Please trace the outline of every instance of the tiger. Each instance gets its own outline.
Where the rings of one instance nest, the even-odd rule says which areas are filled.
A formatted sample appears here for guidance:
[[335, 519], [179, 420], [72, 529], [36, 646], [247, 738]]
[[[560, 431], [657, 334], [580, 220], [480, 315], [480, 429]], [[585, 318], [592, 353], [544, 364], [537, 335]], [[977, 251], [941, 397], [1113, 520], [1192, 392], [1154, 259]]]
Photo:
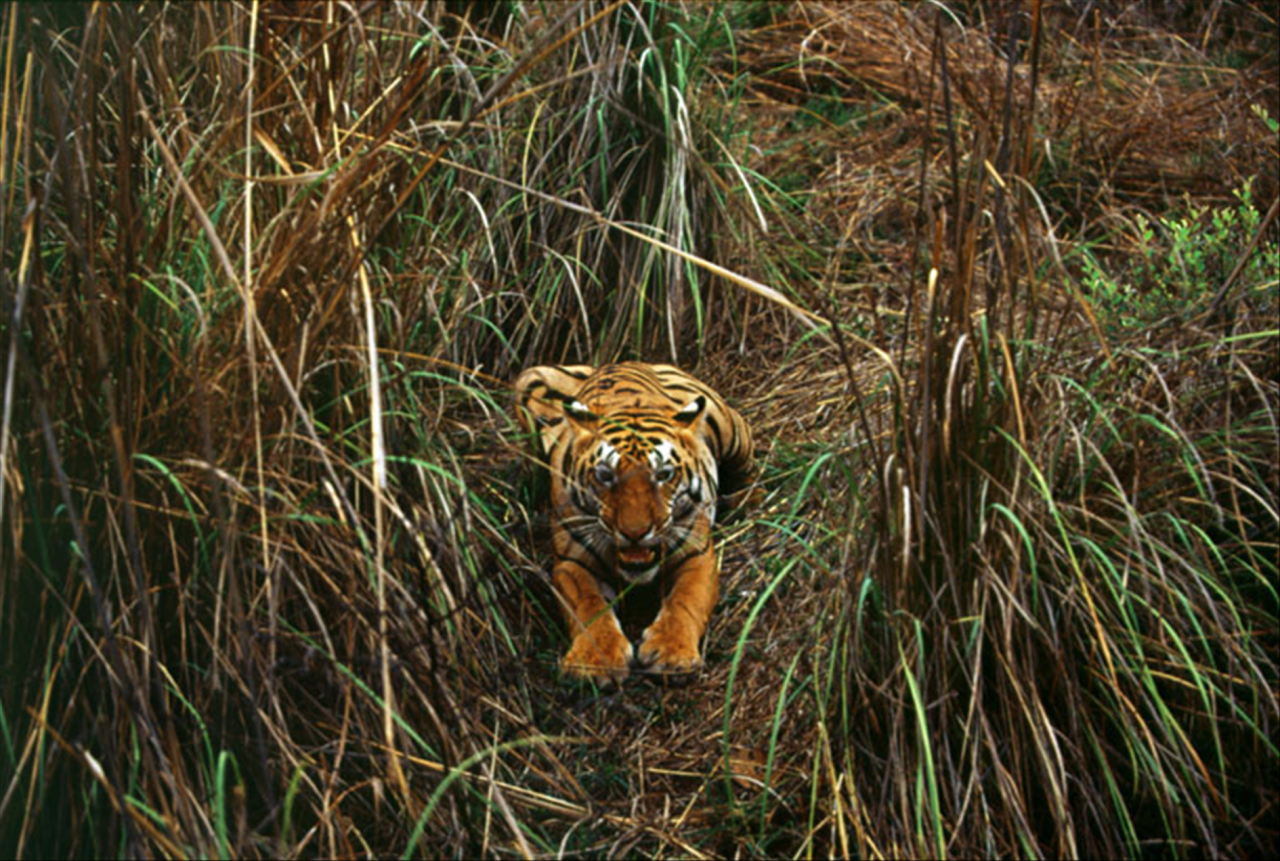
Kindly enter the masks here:
[[[719, 595], [719, 563], [711, 536], [719, 496], [748, 485], [753, 471], [753, 438], [749, 425], [715, 391], [672, 365], [626, 362], [597, 368], [585, 365], [532, 367], [520, 373], [515, 383], [518, 411], [550, 470], [553, 556], [552, 579], [572, 640], [559, 665], [563, 674], [607, 684], [624, 681], [632, 668], [685, 678], [703, 665], [699, 646]], [[661, 575], [661, 607], [634, 650], [612, 608], [619, 589], [650, 582]]]

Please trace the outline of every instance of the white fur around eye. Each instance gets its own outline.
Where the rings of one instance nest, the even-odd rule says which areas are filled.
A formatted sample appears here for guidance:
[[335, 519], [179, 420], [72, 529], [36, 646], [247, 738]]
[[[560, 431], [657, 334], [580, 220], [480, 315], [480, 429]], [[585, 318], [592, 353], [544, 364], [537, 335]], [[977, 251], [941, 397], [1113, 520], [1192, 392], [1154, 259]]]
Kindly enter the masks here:
[[674, 473], [674, 446], [666, 439], [656, 444], [649, 454], [648, 459], [651, 470], [655, 479], [660, 482], [664, 482], [670, 479]]
[[664, 464], [669, 464], [673, 462], [675, 451], [673, 444], [667, 440], [662, 440], [655, 445], [650, 453], [650, 466], [656, 470]]

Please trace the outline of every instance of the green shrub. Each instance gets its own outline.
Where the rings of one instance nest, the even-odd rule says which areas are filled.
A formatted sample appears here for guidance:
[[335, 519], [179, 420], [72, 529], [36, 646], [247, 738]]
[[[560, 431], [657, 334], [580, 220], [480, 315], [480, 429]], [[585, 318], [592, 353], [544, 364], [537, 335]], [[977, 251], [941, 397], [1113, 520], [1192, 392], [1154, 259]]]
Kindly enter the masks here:
[[[1137, 251], [1120, 256], [1110, 271], [1093, 251], [1084, 250], [1082, 280], [1102, 320], [1111, 332], [1144, 328], [1166, 318], [1204, 310], [1252, 242], [1263, 218], [1254, 203], [1251, 180], [1232, 192], [1235, 204], [1217, 207], [1199, 206], [1187, 200], [1183, 208], [1157, 218], [1155, 224], [1141, 212], [1134, 217]], [[1261, 310], [1275, 305], [1280, 277], [1280, 246], [1273, 237], [1265, 237], [1245, 263], [1236, 290], [1253, 306]]]

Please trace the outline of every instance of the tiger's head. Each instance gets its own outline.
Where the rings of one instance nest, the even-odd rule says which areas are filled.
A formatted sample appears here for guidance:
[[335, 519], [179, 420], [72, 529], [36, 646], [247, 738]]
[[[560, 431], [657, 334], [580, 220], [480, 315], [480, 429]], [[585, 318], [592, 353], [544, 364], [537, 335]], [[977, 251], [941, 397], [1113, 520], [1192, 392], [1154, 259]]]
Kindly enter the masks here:
[[637, 406], [600, 415], [576, 400], [565, 405], [565, 414], [575, 432], [567, 465], [569, 500], [575, 510], [561, 521], [579, 543], [601, 562], [612, 567], [627, 582], [648, 583], [664, 564], [687, 547], [700, 549], [715, 516], [716, 463], [698, 436], [706, 415], [707, 399], [700, 395], [676, 411]]

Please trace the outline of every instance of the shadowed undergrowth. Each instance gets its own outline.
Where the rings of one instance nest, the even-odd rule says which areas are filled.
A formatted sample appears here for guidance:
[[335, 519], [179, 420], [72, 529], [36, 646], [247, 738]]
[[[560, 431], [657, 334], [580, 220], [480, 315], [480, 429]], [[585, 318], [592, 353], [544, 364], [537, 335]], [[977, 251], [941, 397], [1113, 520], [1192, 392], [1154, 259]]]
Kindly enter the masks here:
[[[1261, 4], [922, 5], [856, 4], [589, 4], [10, 5], [2, 15], [0, 153], [4, 408], [0, 433], [0, 845], [12, 856], [1112, 856], [1273, 854], [1276, 847], [1278, 430], [1277, 19]], [[639, 677], [615, 693], [564, 683], [554, 670], [565, 641], [546, 581], [548, 516], [510, 406], [509, 380], [531, 363], [677, 361], [738, 405], [761, 441], [762, 477], [751, 502], [722, 525], [724, 592], [706, 641], [706, 672], [682, 689]]]

